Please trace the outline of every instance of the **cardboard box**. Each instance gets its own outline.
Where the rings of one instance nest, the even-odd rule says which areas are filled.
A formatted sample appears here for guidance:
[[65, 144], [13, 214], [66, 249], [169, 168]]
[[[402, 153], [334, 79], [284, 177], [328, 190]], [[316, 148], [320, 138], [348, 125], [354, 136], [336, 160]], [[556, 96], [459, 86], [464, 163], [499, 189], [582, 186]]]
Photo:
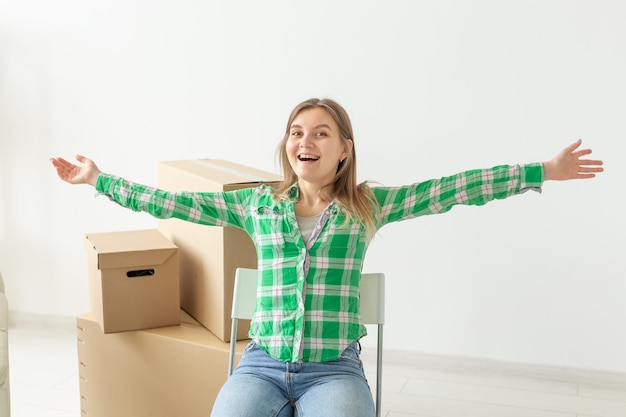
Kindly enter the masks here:
[[[245, 231], [233, 228], [211, 227], [173, 219], [159, 221], [158, 229], [180, 248], [180, 277], [181, 307], [222, 340], [229, 341], [231, 329], [231, 309], [235, 272], [237, 267], [257, 268], [257, 259], [255, 246]], [[257, 186], [263, 183], [273, 186], [279, 185], [282, 176], [222, 160], [198, 159], [160, 162], [158, 166], [158, 187], [170, 191], [195, 191], [212, 192], [227, 191]], [[242, 320], [238, 328], [237, 340], [248, 338], [249, 321]]]
[[88, 261], [90, 296], [90, 305], [103, 331], [108, 333], [180, 324], [179, 261], [179, 249], [161, 233], [156, 230], [144, 230], [86, 234], [84, 240]]
[[[183, 311], [179, 311], [181, 325], [109, 334], [103, 334], [93, 312], [77, 316], [77, 329], [81, 415], [92, 417], [205, 417], [210, 415], [217, 393], [227, 378], [229, 345], [221, 341]], [[239, 358], [248, 341], [241, 341], [237, 344], [236, 362]]]

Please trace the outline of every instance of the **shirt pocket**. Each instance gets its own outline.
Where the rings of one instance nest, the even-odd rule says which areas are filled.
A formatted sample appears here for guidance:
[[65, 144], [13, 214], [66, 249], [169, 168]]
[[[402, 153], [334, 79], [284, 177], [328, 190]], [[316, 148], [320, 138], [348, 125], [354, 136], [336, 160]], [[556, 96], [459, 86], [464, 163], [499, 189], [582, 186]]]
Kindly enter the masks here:
[[285, 217], [283, 209], [278, 206], [262, 206], [255, 209], [253, 216], [255, 223], [253, 238], [256, 246], [263, 252], [270, 250], [270, 254], [273, 249], [284, 247], [285, 243], [284, 232], [284, 225]]

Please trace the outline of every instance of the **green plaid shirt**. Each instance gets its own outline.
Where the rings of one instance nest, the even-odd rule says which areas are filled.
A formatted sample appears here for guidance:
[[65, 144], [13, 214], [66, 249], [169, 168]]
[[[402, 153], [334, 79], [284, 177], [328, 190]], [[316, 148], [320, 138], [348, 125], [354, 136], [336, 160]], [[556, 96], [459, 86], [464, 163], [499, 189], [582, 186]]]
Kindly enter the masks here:
[[[176, 218], [200, 224], [243, 229], [250, 235], [257, 249], [259, 276], [256, 310], [251, 324], [250, 337], [276, 360], [292, 362], [321, 362], [337, 359], [346, 347], [366, 334], [366, 327], [361, 323], [359, 311], [359, 284], [363, 261], [369, 241], [363, 226], [355, 221], [345, 225], [341, 207], [332, 202], [322, 214], [308, 242], [303, 241], [297, 225], [294, 204], [298, 199], [297, 183], [288, 191], [289, 200], [277, 200], [269, 185], [226, 192], [169, 192], [129, 182], [119, 177], [103, 174], [98, 179], [96, 188], [124, 207], [149, 213], [158, 218]], [[481, 205], [495, 199], [502, 199], [532, 188], [539, 189], [544, 181], [541, 164], [528, 164], [467, 171], [456, 175], [400, 187], [373, 187], [373, 194], [380, 207], [377, 229], [388, 223], [448, 211], [456, 204]]]

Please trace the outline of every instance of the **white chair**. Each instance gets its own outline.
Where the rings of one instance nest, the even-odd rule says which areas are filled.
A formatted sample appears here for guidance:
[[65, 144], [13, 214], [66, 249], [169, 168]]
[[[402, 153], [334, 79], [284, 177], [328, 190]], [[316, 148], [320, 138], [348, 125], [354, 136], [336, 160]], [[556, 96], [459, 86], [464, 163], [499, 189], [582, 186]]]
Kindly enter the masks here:
[[[383, 327], [385, 319], [385, 276], [381, 273], [366, 273], [361, 275], [360, 294], [360, 311], [363, 324], [377, 324], [377, 357], [376, 380], [376, 416], [381, 416], [383, 345]], [[230, 344], [230, 352], [228, 370], [228, 376], [232, 374], [234, 367], [237, 327], [239, 319], [252, 319], [256, 303], [256, 290], [258, 277], [256, 269], [238, 268], [236, 272], [232, 308], [232, 326]]]

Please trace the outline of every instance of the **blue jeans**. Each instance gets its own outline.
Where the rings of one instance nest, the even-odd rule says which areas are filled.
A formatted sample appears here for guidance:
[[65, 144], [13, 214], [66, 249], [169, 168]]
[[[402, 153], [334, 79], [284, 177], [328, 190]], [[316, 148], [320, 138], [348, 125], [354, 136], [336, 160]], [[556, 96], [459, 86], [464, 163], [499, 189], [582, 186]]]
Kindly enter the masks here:
[[318, 363], [293, 363], [276, 361], [252, 341], [245, 349], [239, 364], [220, 391], [215, 402], [211, 417], [374, 417], [375, 413], [372, 394], [364, 373], [358, 341], [352, 344], [343, 352], [340, 358], [334, 361]]

